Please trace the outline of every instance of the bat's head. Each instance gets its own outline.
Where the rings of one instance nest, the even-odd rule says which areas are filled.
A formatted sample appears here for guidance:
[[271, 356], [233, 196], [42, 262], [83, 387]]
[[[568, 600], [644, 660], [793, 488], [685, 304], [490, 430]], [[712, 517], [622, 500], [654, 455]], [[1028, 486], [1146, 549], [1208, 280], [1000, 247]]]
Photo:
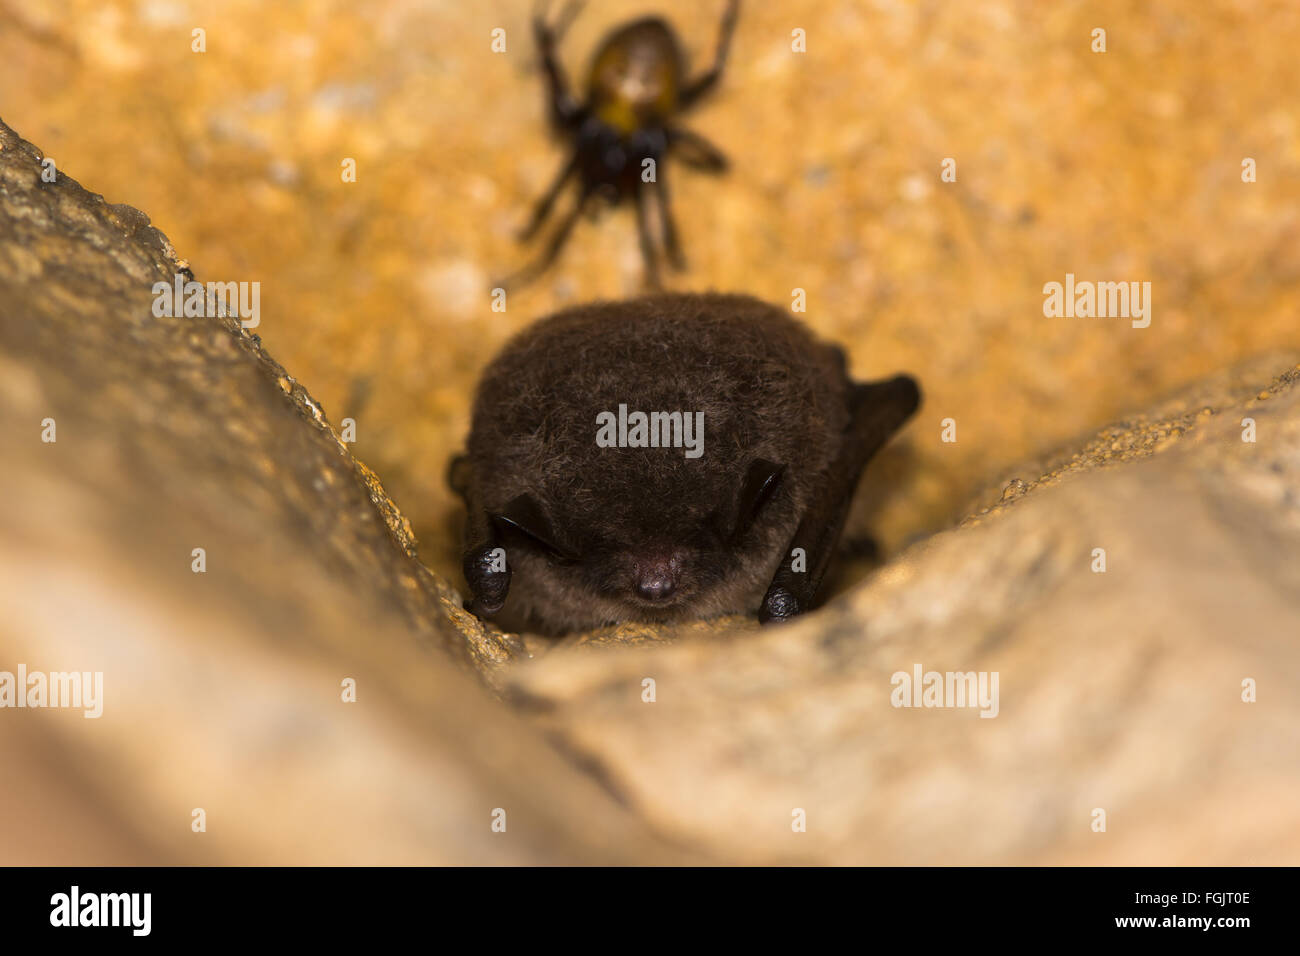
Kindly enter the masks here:
[[[511, 601], [531, 628], [565, 629], [631, 620], [658, 622], [752, 609], [761, 598], [779, 555], [781, 544], [793, 532], [792, 494], [784, 482], [785, 467], [764, 459], [753, 459], [743, 471], [712, 473], [703, 468], [677, 467], [673, 476], [640, 474], [568, 497], [524, 492], [488, 515], [512, 571]], [[602, 505], [593, 509], [584, 502], [597, 497]]]

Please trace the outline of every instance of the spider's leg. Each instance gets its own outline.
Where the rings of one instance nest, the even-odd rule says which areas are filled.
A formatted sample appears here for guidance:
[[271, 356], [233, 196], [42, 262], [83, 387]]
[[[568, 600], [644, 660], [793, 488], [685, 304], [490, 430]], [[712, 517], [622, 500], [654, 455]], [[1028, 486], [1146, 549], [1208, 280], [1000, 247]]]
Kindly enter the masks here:
[[637, 225], [640, 248], [645, 270], [645, 282], [648, 289], [657, 290], [661, 288], [657, 257], [649, 222], [648, 198], [646, 194], [646, 184], [641, 184], [635, 191]]
[[681, 109], [686, 110], [696, 103], [715, 86], [722, 74], [739, 11], [739, 0], [729, 0], [723, 16], [713, 65], [708, 71], [687, 86], [682, 92], [679, 103]]
[[[868, 461], [917, 408], [921, 397], [916, 382], [907, 375], [883, 381], [850, 385], [850, 421], [845, 431], [839, 456], [832, 464], [821, 487], [810, 503], [786, 552], [760, 607], [759, 620], [764, 623], [788, 619], [807, 610], [812, 606], [834, 552], [860, 476]], [[806, 570], [794, 572], [792, 554], [795, 549], [802, 549]]]
[[518, 240], [526, 241], [534, 236], [549, 215], [566, 182], [578, 168], [578, 156], [576, 152], [568, 161], [548, 189], [537, 201], [534, 206], [528, 222], [518, 233]]
[[726, 155], [703, 136], [683, 127], [670, 127], [667, 131], [667, 142], [675, 157], [685, 164], [699, 170], [716, 174], [724, 173], [730, 165]]
[[559, 41], [585, 4], [585, 0], [570, 0], [565, 4], [555, 22], [547, 25], [547, 12], [551, 4], [551, 0], [535, 0], [533, 13], [534, 29], [544, 29], [555, 41]]
[[572, 208], [552, 235], [540, 255], [533, 261], [497, 284], [501, 288], [516, 288], [529, 282], [536, 278], [553, 264], [576, 224], [591, 194], [590, 189], [584, 189], [575, 202]]
[[686, 263], [671, 205], [671, 197], [668, 185], [664, 175], [664, 170], [660, 166], [656, 183], [646, 185], [654, 194], [662, 221], [664, 248], [671, 265], [678, 271], [685, 271]]
[[551, 122], [558, 129], [562, 130], [572, 126], [579, 112], [579, 108], [570, 91], [567, 77], [559, 63], [556, 53], [556, 48], [568, 27], [582, 7], [582, 0], [569, 0], [554, 23], [547, 23], [546, 14], [549, 3], [544, 0], [535, 3], [532, 23], [535, 40], [541, 60], [542, 69], [547, 81], [548, 105]]

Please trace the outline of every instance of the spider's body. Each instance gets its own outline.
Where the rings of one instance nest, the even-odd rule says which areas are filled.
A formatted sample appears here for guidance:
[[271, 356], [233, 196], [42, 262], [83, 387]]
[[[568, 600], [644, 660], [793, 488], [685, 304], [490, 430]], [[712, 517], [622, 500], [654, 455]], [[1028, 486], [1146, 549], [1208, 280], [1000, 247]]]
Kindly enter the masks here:
[[684, 72], [684, 59], [675, 34], [663, 19], [652, 17], [635, 21], [611, 33], [596, 52], [589, 75], [587, 91], [590, 110], [594, 118], [622, 136], [628, 136], [643, 128], [661, 126], [675, 112]]
[[552, 264], [590, 200], [603, 198], [612, 205], [630, 197], [635, 201], [641, 249], [649, 286], [659, 286], [658, 256], [651, 230], [648, 205], [655, 203], [660, 217], [664, 252], [675, 267], [684, 269], [684, 259], [670, 207], [663, 160], [673, 152], [689, 165], [716, 173], [726, 170], [725, 156], [701, 136], [674, 124], [675, 117], [698, 102], [719, 81], [740, 0], [728, 0], [714, 66], [698, 79], [688, 80], [681, 42], [666, 21], [657, 17], [640, 18], [611, 32], [595, 51], [581, 104], [573, 98], [556, 57], [556, 45], [578, 8], [571, 2], [553, 25], [540, 14], [534, 19], [534, 31], [548, 85], [548, 107], [553, 127], [572, 144], [572, 152], [558, 176], [536, 205], [521, 238], [530, 239], [548, 219], [559, 196], [570, 181], [577, 181], [577, 197], [536, 260], [512, 278], [517, 283], [535, 277]]

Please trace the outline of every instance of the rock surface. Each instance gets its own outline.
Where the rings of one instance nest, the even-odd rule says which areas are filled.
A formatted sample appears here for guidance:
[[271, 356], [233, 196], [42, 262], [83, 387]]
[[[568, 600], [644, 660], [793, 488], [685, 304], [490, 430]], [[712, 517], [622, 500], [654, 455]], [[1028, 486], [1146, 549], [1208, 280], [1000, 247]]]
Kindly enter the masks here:
[[[1300, 388], [1295, 356], [1274, 354], [1236, 372], [1220, 374], [1063, 452], [1017, 468], [978, 499], [961, 525], [911, 547], [859, 587], [794, 625], [764, 630], [748, 621], [703, 622], [665, 634], [630, 626], [550, 643], [487, 629], [460, 610], [453, 590], [419, 563], [407, 523], [370, 470], [353, 458], [321, 406], [232, 319], [155, 319], [150, 288], [186, 266], [136, 209], [108, 205], [66, 177], [42, 184], [38, 151], [0, 124], [0, 436], [8, 456], [0, 480], [0, 669], [103, 670], [107, 703], [99, 721], [63, 710], [0, 711], [0, 751], [8, 776], [0, 798], [0, 862], [619, 862], [1300, 863], [1300, 652], [1295, 633], [1300, 614]], [[998, 672], [998, 712], [891, 707], [892, 674], [924, 670]], [[356, 679], [358, 703], [340, 702], [340, 682]], [[507, 834], [490, 831], [494, 808], [507, 810]], [[190, 831], [193, 809], [207, 811], [207, 832]], [[57, 442], [41, 442], [44, 418], [56, 420]], [[1245, 679], [1258, 682], [1258, 703], [1242, 702]], [[194, 547], [206, 549], [206, 572], [192, 571]], [[1244, 442], [1242, 419], [1254, 419], [1256, 442]], [[1092, 831], [1096, 808], [1106, 811], [1106, 832]]]

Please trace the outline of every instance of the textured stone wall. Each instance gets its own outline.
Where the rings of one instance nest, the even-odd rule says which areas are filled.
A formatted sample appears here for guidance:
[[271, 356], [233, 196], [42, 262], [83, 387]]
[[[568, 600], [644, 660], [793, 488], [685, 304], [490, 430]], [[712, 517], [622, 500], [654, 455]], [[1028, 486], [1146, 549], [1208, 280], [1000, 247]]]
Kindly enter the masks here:
[[[849, 530], [878, 536], [885, 562], [843, 562], [826, 608], [781, 630], [732, 619], [661, 630], [629, 625], [554, 641], [502, 633], [464, 613], [457, 593], [457, 504], [443, 477], [464, 436], [473, 381], [508, 335], [559, 306], [638, 291], [641, 269], [629, 210], [581, 223], [557, 268], [492, 312], [489, 283], [527, 258], [512, 236], [563, 157], [546, 130], [525, 0], [272, 4], [243, 0], [0, 2], [0, 116], [0, 144], [0, 669], [103, 671], [104, 713], [0, 708], [0, 863], [468, 863], [627, 862], [1300, 863], [1300, 560], [1300, 256], [1300, 63], [1286, 38], [1300, 35], [1300, 7], [1290, 0], [908, 3], [746, 2], [720, 93], [686, 120], [733, 159], [721, 181], [668, 164], [690, 269], [670, 278], [672, 289], [744, 291], [781, 304], [803, 288], [812, 329], [843, 345], [859, 378], [908, 371], [922, 381], [926, 404], [868, 472]], [[709, 58], [723, 2], [601, 0], [577, 17], [561, 55], [576, 77], [607, 28], [655, 7], [676, 26], [696, 69]], [[1153, 323], [1044, 317], [1042, 285], [1065, 278], [1152, 282]], [[202, 281], [260, 281], [262, 322], [154, 316], [150, 286], [179, 274]], [[896, 676], [922, 670], [997, 673], [999, 710], [892, 707]], [[1089, 49], [1095, 27], [1108, 29], [1107, 53]], [[940, 441], [946, 417], [957, 419], [958, 441]]]
[[[1280, 354], [1214, 377], [1057, 455], [1023, 465], [959, 526], [912, 547], [860, 587], [792, 626], [761, 631], [752, 621], [702, 622], [667, 634], [632, 625], [551, 643], [497, 632], [463, 613], [452, 588], [418, 562], [407, 523], [371, 471], [351, 456], [322, 407], [232, 318], [156, 318], [149, 286], [186, 268], [166, 238], [132, 207], [109, 205], [65, 176], [42, 183], [39, 151], [0, 125], [0, 435], [7, 461], [0, 473], [0, 669], [103, 671], [104, 716], [64, 710], [0, 710], [2, 862], [921, 862], [1294, 863], [1300, 854], [1296, 620], [1300, 620], [1300, 365]], [[894, 673], [934, 669], [999, 673], [998, 712], [891, 707]], [[340, 699], [345, 677], [357, 681], [356, 703]], [[496, 808], [507, 811], [507, 833], [490, 830]], [[207, 832], [191, 831], [194, 809], [206, 811]], [[1242, 702], [1244, 680], [1257, 681], [1257, 702]], [[1092, 831], [1095, 809], [1107, 811], [1107, 831]], [[206, 571], [193, 571], [194, 547], [205, 548]]]

